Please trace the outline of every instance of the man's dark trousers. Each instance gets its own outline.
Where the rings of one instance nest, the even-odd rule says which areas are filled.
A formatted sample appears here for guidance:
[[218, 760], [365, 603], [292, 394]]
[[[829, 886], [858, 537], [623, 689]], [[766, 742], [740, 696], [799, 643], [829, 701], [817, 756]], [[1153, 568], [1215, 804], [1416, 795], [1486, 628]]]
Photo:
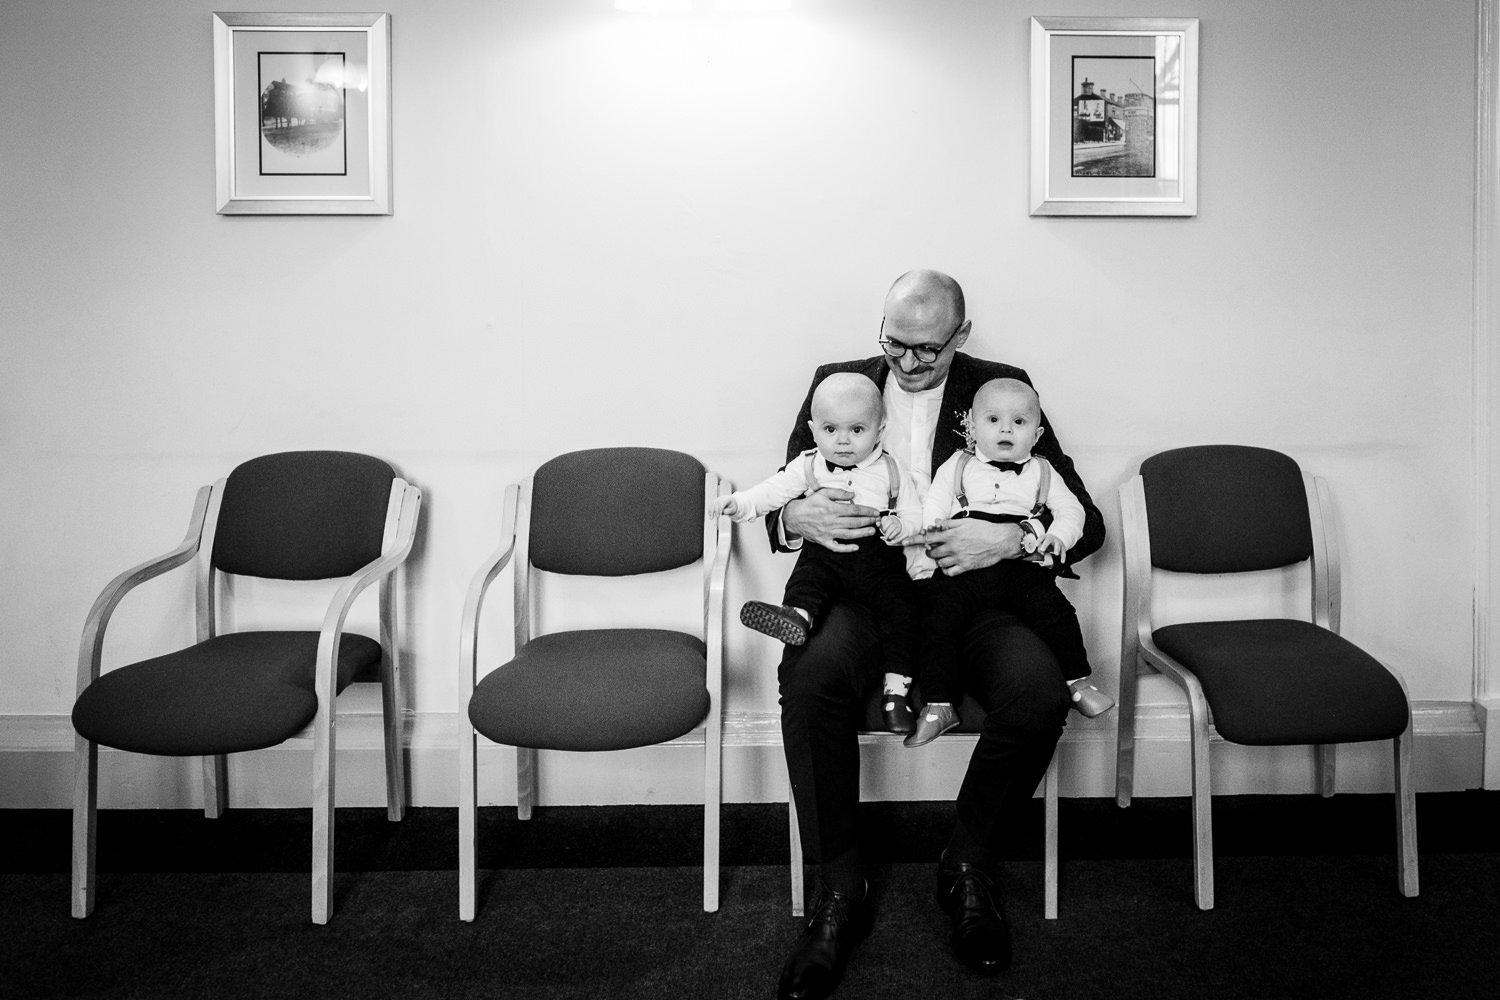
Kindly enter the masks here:
[[[839, 858], [858, 845], [859, 747], [856, 734], [862, 724], [865, 702], [881, 677], [878, 632], [872, 615], [858, 604], [840, 602], [832, 607], [804, 646], [787, 646], [779, 671], [784, 749], [808, 856], [814, 862]], [[1044, 777], [1070, 707], [1068, 691], [1053, 655], [1037, 636], [1012, 616], [988, 610], [975, 617], [962, 638], [960, 657], [961, 682], [987, 714], [957, 798], [957, 819], [973, 843], [994, 852], [1004, 822], [1023, 808]]]

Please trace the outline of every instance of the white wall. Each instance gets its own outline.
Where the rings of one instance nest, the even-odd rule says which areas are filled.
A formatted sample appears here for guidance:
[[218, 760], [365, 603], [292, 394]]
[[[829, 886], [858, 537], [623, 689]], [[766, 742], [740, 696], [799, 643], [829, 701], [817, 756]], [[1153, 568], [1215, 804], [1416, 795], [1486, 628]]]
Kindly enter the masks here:
[[[886, 285], [910, 266], [942, 267], [964, 283], [975, 325], [970, 351], [1027, 367], [1112, 528], [1119, 522], [1113, 492], [1146, 454], [1180, 444], [1226, 441], [1278, 447], [1330, 480], [1343, 527], [1346, 634], [1403, 671], [1416, 700], [1465, 703], [1471, 698], [1474, 3], [1462, 0], [1422, 4], [1203, 0], [1148, 11], [1201, 17], [1200, 215], [1193, 219], [1040, 219], [1027, 216], [1028, 16], [1139, 13], [1134, 6], [1079, 0], [1058, 11], [1005, 0], [800, 0], [789, 15], [646, 17], [617, 14], [608, 0], [384, 3], [392, 15], [396, 214], [388, 218], [228, 218], [214, 215], [210, 4], [9, 1], [0, 14], [0, 442], [1, 717], [63, 718], [73, 702], [78, 633], [91, 600], [110, 575], [178, 540], [196, 488], [257, 453], [313, 446], [365, 450], [389, 459], [427, 492], [409, 641], [416, 712], [441, 721], [455, 711], [457, 617], [468, 575], [493, 544], [503, 488], [561, 449], [626, 442], [683, 448], [742, 484], [774, 467], [814, 363], [871, 353]], [[1115, 686], [1121, 566], [1114, 537], [1073, 589], [1103, 686]], [[160, 583], [125, 607], [108, 661], [118, 663], [190, 637], [154, 617], [188, 594], [181, 581]], [[774, 715], [774, 647], [731, 623], [729, 712]], [[741, 532], [730, 602], [778, 593], [789, 563], [765, 553], [758, 528]]]

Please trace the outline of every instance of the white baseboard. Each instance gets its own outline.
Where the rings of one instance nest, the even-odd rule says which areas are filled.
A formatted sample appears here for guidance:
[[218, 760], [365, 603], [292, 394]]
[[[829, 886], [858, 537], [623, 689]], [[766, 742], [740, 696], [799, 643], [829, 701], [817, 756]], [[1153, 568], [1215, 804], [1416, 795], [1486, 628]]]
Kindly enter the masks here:
[[1483, 745], [1482, 756], [1482, 787], [1489, 789], [1500, 789], [1500, 698], [1482, 698], [1476, 700], [1474, 704], [1476, 718], [1482, 732]]
[[[541, 753], [541, 805], [702, 802], [701, 737], [700, 732], [661, 746], [607, 754]], [[1415, 781], [1418, 792], [1500, 787], [1500, 703], [1420, 702], [1413, 707], [1416, 732]], [[70, 808], [73, 774], [73, 731], [68, 716], [0, 716], [0, 808]], [[867, 800], [946, 799], [955, 794], [973, 744], [973, 737], [950, 737], [918, 750], [908, 750], [892, 737], [864, 736], [862, 791]], [[101, 750], [99, 800], [102, 808], [198, 808], [201, 804], [199, 759], [155, 757]], [[771, 712], [726, 714], [723, 758], [724, 802], [781, 802], [787, 791], [778, 717]], [[230, 803], [239, 807], [306, 807], [311, 799], [312, 739], [304, 734], [278, 747], [230, 757]], [[1314, 792], [1312, 750], [1231, 745], [1215, 737], [1210, 750], [1216, 794], [1298, 794]], [[1180, 706], [1146, 706], [1139, 711], [1135, 795], [1184, 797], [1188, 792], [1187, 718]], [[412, 805], [450, 807], [457, 803], [456, 715], [449, 713], [422, 713], [409, 716], [406, 741]], [[359, 712], [339, 715], [335, 797], [341, 806], [379, 806], [385, 802], [379, 713]], [[1072, 719], [1061, 744], [1061, 795], [1068, 797], [1113, 797], [1115, 724], [1111, 715], [1098, 720]], [[1383, 743], [1341, 746], [1337, 768], [1339, 792], [1373, 792], [1391, 790], [1391, 745]], [[480, 803], [514, 804], [514, 751], [480, 742]]]

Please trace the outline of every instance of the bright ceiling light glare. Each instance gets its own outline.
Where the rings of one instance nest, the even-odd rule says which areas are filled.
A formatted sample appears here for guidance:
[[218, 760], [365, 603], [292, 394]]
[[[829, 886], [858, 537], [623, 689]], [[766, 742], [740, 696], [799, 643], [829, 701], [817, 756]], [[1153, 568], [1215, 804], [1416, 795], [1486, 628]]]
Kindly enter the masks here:
[[631, 13], [642, 13], [655, 16], [665, 13], [677, 13], [690, 11], [692, 7], [692, 0], [614, 0], [614, 7], [618, 10]]
[[[654, 16], [666, 13], [684, 13], [693, 10], [693, 0], [614, 0], [615, 9], [626, 12], [648, 14]], [[755, 13], [790, 10], [792, 4], [791, 0], [713, 0], [714, 9], [721, 12], [738, 13]]]
[[790, 10], [792, 4], [791, 0], [714, 0], [714, 8], [722, 12], [753, 13]]

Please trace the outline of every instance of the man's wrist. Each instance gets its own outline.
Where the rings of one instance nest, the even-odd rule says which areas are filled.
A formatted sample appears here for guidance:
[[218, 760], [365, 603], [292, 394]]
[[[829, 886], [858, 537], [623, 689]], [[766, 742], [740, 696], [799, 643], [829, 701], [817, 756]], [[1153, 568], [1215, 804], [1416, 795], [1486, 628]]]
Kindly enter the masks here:
[[800, 548], [803, 542], [803, 536], [788, 529], [785, 520], [786, 506], [783, 506], [777, 515], [777, 526], [778, 538], [782, 546], [789, 550], [795, 550]]
[[[1027, 536], [1022, 522], [1006, 522], [990, 526], [996, 531], [994, 544], [988, 550], [993, 561], [1001, 561], [1020, 557], [1026, 553], [1025, 541]], [[1016, 529], [1013, 535], [1009, 529]]]

